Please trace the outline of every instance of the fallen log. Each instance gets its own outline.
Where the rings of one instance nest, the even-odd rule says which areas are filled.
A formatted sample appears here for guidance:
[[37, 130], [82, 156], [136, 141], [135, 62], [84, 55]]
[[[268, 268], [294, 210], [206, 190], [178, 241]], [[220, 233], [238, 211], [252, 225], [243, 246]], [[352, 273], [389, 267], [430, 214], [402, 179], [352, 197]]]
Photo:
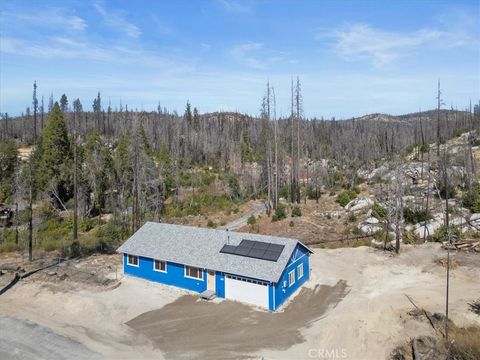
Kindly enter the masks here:
[[56, 266], [61, 262], [65, 260], [57, 261], [57, 262], [32, 270], [21, 275], [17, 272], [16, 271], [15, 276], [12, 281], [0, 290], [0, 295], [1, 295], [7, 291], [16, 284], [19, 280], [24, 279], [40, 271], [47, 269], [51, 267]]
[[61, 260], [40, 268], [32, 270], [21, 275], [21, 279], [24, 279], [38, 272], [58, 265], [65, 260]]
[[417, 344], [417, 340], [415, 338], [413, 339], [412, 340], [412, 352], [413, 360], [420, 360], [420, 358], [418, 354]]
[[0, 290], [0, 296], [12, 287], [20, 280], [20, 275], [19, 277], [18, 273], [15, 273], [15, 275], [13, 279], [5, 286], [1, 289]]

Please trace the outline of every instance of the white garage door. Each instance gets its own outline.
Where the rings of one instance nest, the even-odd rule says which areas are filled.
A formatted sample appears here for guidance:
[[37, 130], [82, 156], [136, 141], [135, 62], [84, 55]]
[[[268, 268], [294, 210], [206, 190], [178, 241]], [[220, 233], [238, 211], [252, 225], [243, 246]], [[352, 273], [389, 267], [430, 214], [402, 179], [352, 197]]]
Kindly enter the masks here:
[[225, 280], [225, 298], [238, 301], [256, 305], [268, 309], [269, 302], [268, 289], [268, 284], [265, 282], [257, 281], [231, 275], [226, 275]]

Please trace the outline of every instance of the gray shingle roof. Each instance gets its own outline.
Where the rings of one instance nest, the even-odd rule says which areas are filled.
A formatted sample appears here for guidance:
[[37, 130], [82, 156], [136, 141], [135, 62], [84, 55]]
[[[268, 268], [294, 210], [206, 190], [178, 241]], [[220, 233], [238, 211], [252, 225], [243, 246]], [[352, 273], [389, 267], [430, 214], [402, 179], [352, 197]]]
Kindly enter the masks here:
[[[118, 248], [117, 252], [162, 260], [208, 269], [274, 282], [278, 281], [292, 254], [297, 244], [301, 244], [310, 252], [312, 251], [296, 239], [212, 229], [170, 224], [148, 222]], [[246, 239], [267, 242], [284, 245], [284, 249], [276, 262], [228, 254], [220, 253], [221, 248], [227, 243], [227, 235], [229, 245], [238, 245], [242, 239]]]

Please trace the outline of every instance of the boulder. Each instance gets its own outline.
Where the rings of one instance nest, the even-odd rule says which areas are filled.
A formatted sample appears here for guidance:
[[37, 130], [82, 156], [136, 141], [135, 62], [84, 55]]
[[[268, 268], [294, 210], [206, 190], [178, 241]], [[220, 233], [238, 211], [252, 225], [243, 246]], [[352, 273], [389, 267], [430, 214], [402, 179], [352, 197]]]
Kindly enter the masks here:
[[382, 230], [382, 227], [378, 225], [368, 224], [366, 224], [359, 227], [359, 228], [362, 233], [366, 235], [372, 235], [381, 230]]
[[421, 223], [421, 225], [415, 229], [415, 234], [419, 236], [419, 237], [423, 237], [425, 228], [426, 230], [426, 236], [432, 235], [443, 225], [443, 221], [435, 218], [434, 219]]
[[412, 231], [416, 228], [416, 226], [411, 224], [407, 224], [404, 229], [409, 232]]
[[470, 217], [469, 221], [470, 220], [472, 222], [479, 220], [480, 220], [480, 213], [473, 213]]
[[366, 219], [365, 222], [367, 224], [378, 224], [379, 222], [380, 221], [376, 218], [374, 217], [370, 217]]
[[465, 218], [461, 217], [457, 217], [450, 220], [450, 224], [453, 225], [455, 225], [459, 227], [463, 227], [468, 226], [468, 224]]
[[372, 199], [365, 197], [361, 197], [363, 198], [358, 198], [351, 201], [344, 208], [350, 211], [355, 211], [360, 210], [373, 205], [374, 201]]

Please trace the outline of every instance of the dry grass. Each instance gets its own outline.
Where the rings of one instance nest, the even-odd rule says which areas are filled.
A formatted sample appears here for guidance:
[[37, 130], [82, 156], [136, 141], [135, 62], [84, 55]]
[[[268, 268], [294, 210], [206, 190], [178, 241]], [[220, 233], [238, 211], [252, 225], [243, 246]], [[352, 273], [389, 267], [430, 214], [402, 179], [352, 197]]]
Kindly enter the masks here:
[[[457, 327], [453, 322], [449, 321], [449, 334], [450, 350], [442, 331], [437, 331], [436, 337], [428, 337], [422, 336], [416, 339], [413, 339], [400, 345], [393, 350], [389, 359], [396, 360], [408, 360], [414, 358], [412, 351], [412, 342], [416, 340], [416, 344], [419, 358], [425, 360], [446, 359], [449, 351], [449, 359], [462, 360], [476, 360], [480, 359], [480, 327], [473, 326], [467, 327]], [[437, 330], [444, 328], [444, 321], [435, 321]], [[422, 312], [414, 310], [408, 313], [413, 316], [417, 316], [421, 317]]]
[[476, 360], [480, 359], [480, 327], [475, 327], [473, 326], [465, 328], [461, 328], [453, 326], [450, 332], [450, 336], [452, 340], [451, 354], [455, 359], [470, 360]]

